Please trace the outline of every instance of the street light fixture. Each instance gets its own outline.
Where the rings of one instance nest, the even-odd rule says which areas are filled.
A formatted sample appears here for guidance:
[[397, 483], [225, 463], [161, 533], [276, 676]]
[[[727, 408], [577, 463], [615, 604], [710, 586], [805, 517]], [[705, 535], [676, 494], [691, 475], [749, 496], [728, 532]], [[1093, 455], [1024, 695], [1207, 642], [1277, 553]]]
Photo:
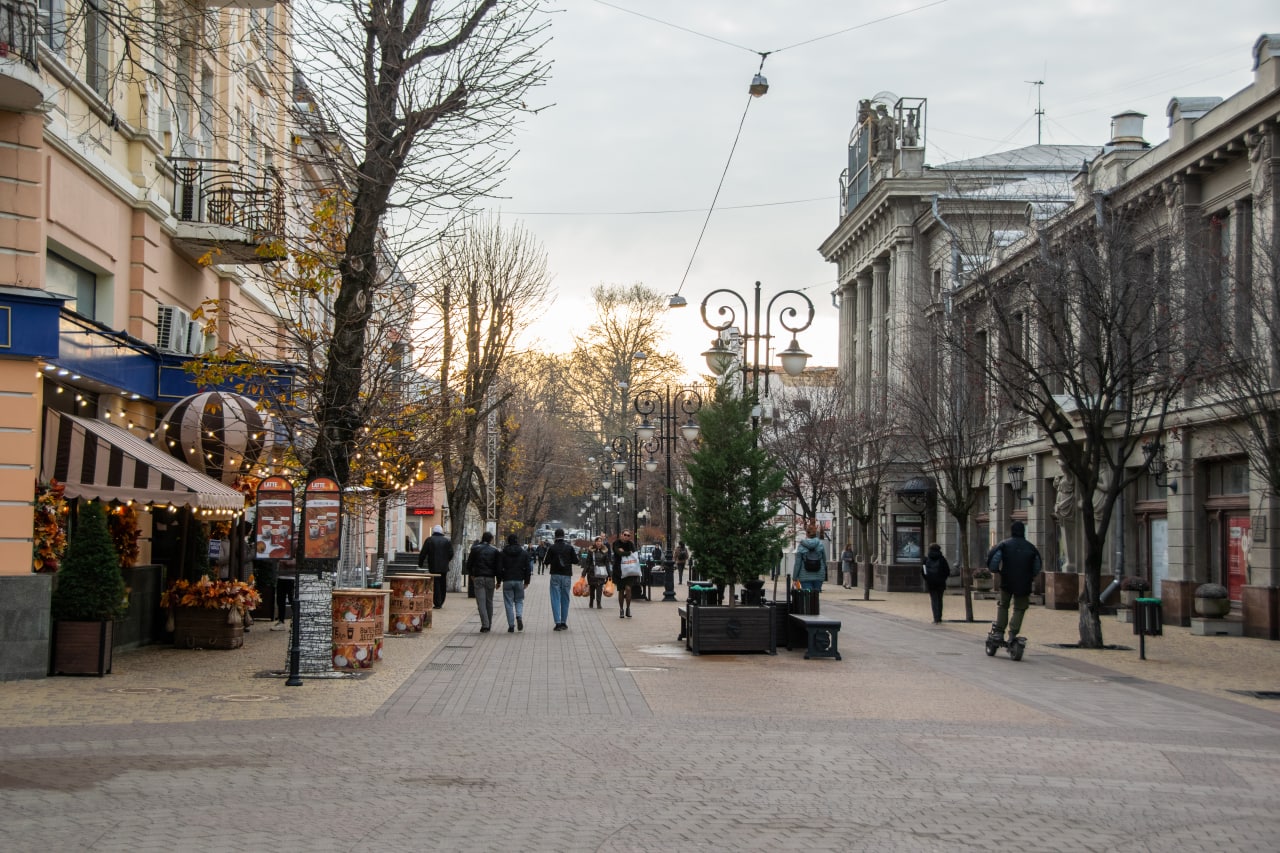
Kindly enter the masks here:
[[683, 414], [687, 421], [679, 427], [679, 436], [691, 442], [699, 436], [700, 428], [694, 419], [702, 404], [702, 397], [694, 389], [664, 387], [663, 392], [645, 389], [637, 393], [633, 402], [634, 408], [641, 418], [641, 426], [636, 429], [637, 436], [648, 434], [644, 447], [650, 454], [643, 467], [652, 473], [657, 467], [657, 461], [653, 454], [659, 450], [664, 450], [666, 467], [664, 501], [665, 519], [665, 543], [663, 559], [664, 573], [663, 601], [675, 601], [674, 578], [674, 522], [672, 498], [673, 486], [673, 472], [672, 455], [677, 439], [677, 424]]
[[[750, 309], [745, 298], [732, 289], [722, 288], [710, 292], [701, 302], [701, 314], [704, 324], [718, 334], [710, 347], [703, 354], [711, 371], [718, 376], [727, 376], [736, 360], [741, 359], [742, 391], [744, 398], [750, 386], [757, 407], [752, 416], [753, 427], [758, 433], [759, 419], [760, 377], [765, 377], [764, 396], [769, 396], [770, 352], [775, 318], [780, 327], [791, 334], [790, 346], [778, 352], [784, 372], [792, 376], [801, 375], [810, 356], [799, 345], [797, 335], [811, 325], [816, 311], [812, 302], [802, 291], [791, 289], [781, 291], [772, 296], [762, 310], [761, 282], [757, 281], [754, 286], [754, 310]], [[741, 329], [741, 350], [737, 352], [725, 343], [723, 333], [730, 329]], [[715, 299], [716, 312], [723, 320], [717, 323], [708, 319], [708, 304]], [[752, 348], [748, 354], [748, 342]]]

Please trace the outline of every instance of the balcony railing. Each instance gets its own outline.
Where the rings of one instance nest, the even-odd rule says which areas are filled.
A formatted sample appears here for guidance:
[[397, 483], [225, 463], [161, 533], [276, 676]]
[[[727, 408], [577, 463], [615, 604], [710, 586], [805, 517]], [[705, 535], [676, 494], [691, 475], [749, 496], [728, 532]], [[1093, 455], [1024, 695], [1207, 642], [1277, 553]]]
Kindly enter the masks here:
[[0, 58], [11, 58], [18, 59], [33, 70], [37, 70], [37, 41], [36, 6], [34, 2], [22, 2], [22, 0], [0, 0]]
[[[183, 231], [179, 241], [197, 254], [216, 247], [222, 260], [239, 263], [260, 263], [280, 259], [257, 252], [260, 245], [284, 234], [284, 205], [283, 182], [273, 168], [247, 174], [235, 161], [192, 158], [171, 158], [175, 179], [173, 212], [179, 222], [206, 227]], [[218, 233], [218, 229], [234, 229], [234, 234]]]
[[256, 179], [243, 173], [234, 161], [174, 157], [171, 161], [175, 172], [174, 213], [180, 221], [220, 225], [245, 230], [259, 240], [281, 235], [284, 221], [283, 183], [273, 169], [265, 169]]

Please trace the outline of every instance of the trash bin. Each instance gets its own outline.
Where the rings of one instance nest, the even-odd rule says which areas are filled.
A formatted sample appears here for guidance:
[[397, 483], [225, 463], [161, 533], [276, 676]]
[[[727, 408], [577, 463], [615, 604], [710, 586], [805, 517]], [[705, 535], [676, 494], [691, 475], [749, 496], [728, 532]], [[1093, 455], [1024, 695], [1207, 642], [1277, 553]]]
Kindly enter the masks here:
[[1133, 626], [1134, 635], [1162, 636], [1162, 600], [1155, 598], [1137, 598], [1134, 605]]

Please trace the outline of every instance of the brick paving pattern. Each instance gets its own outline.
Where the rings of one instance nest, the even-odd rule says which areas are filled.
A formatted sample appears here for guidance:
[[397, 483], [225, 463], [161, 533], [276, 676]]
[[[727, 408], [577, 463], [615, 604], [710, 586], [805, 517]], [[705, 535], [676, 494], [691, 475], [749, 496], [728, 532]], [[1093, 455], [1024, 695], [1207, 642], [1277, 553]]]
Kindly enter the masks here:
[[[676, 641], [675, 604], [638, 601], [629, 620], [574, 599], [568, 632], [553, 632], [545, 575], [530, 587], [524, 633], [507, 634], [501, 615], [492, 634], [480, 634], [473, 602], [455, 593], [423, 636], [386, 640], [386, 660], [367, 679], [308, 682], [298, 689], [257, 674], [284, 665], [285, 635], [256, 624], [241, 651], [211, 652], [151, 648], [118, 655], [112, 677], [0, 683], [0, 792], [5, 850], [198, 851], [546, 850], [565, 851], [777, 850], [1273, 851], [1280, 848], [1280, 707], [1230, 693], [1230, 689], [1280, 689], [1280, 643], [1199, 636], [1174, 628], [1148, 642], [1148, 662], [1131, 652], [1059, 651], [1045, 644], [1071, 641], [1075, 615], [1031, 609], [1025, 627], [1031, 642], [1023, 662], [984, 656], [981, 640], [994, 607], [977, 602], [978, 623], [930, 625], [926, 596], [862, 596], [828, 588], [822, 613], [842, 619], [841, 660], [804, 661], [801, 650], [776, 655], [687, 655]], [[1107, 624], [1108, 642], [1135, 645], [1125, 626]], [[949, 620], [963, 612], [958, 598], [947, 598]]]

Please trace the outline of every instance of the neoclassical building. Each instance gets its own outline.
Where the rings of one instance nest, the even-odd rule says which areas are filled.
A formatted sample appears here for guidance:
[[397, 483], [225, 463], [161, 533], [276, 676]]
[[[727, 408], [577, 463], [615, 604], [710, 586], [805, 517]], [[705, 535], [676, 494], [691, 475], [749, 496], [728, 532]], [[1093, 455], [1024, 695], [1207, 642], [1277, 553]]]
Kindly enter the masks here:
[[[1280, 35], [1263, 35], [1252, 48], [1253, 84], [1229, 97], [1176, 97], [1167, 105], [1168, 139], [1148, 143], [1142, 114], [1122, 111], [1113, 118], [1111, 133], [1095, 146], [1036, 145], [966, 161], [927, 166], [927, 100], [907, 97], [891, 103], [862, 102], [850, 142], [838, 224], [819, 249], [838, 269], [841, 377], [861, 410], [892, 412], [907, 392], [955, 393], [955, 374], [943, 370], [921, 382], [926, 363], [918, 358], [946, 334], [944, 324], [960, 322], [971, 359], [990, 365], [999, 360], [1013, 322], [1026, 324], [1025, 336], [1054, 318], [1018, 315], [994, 327], [989, 317], [968, 307], [1024, 275], [1048, 243], [1066, 238], [1109, 210], [1120, 210], [1177, 236], [1176, 255], [1217, 283], [1206, 290], [1177, 294], [1184, 303], [1204, 300], [1188, 336], [1212, 327], [1247, 332], [1276, 314], [1250, 312], [1242, 293], [1262, 294], [1276, 282], [1275, 222], [1280, 183]], [[1133, 480], [1116, 505], [1106, 549], [1104, 575], [1142, 575], [1154, 584], [1171, 623], [1190, 623], [1192, 590], [1208, 581], [1228, 587], [1238, 626], [1251, 635], [1280, 638], [1276, 607], [1280, 568], [1273, 532], [1280, 518], [1264, 477], [1266, 454], [1250, 453], [1241, 416], [1223, 400], [1232, 393], [1210, 377], [1188, 385], [1172, 406], [1131, 442], [1139, 450], [1121, 463]], [[1001, 409], [1000, 394], [1018, 392], [975, 383], [968, 405], [991, 409], [991, 421], [1001, 423], [1000, 442], [973, 465], [968, 481], [978, 494], [963, 532], [937, 498], [938, 453], [919, 449], [899, 461], [882, 489], [879, 518], [869, 542], [858, 543], [881, 585], [913, 589], [919, 571], [893, 545], [918, 530], [957, 556], [962, 531], [970, 544], [969, 565], [977, 564], [1015, 520], [1022, 520], [1047, 559], [1046, 604], [1075, 608], [1082, 549], [1078, 503], [1043, 431]], [[1152, 280], [1161, 286], [1188, 288], [1187, 279], [1164, 282], [1149, 250]], [[1277, 353], [1260, 351], [1254, 357], [1274, 360]]]

